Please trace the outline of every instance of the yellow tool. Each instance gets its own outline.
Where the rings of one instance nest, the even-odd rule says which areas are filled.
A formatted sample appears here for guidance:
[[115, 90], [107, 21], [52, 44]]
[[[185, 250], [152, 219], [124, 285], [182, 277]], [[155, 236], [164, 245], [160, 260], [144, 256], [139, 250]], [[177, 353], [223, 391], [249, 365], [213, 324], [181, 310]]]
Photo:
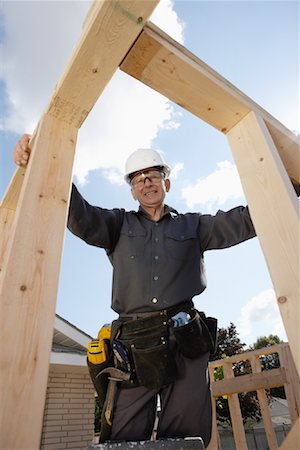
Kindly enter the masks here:
[[108, 345], [111, 333], [111, 329], [110, 324], [106, 324], [99, 330], [97, 339], [93, 339], [88, 345], [88, 349], [87, 353], [88, 361], [93, 364], [100, 364], [106, 361], [108, 357], [109, 350], [108, 349]]

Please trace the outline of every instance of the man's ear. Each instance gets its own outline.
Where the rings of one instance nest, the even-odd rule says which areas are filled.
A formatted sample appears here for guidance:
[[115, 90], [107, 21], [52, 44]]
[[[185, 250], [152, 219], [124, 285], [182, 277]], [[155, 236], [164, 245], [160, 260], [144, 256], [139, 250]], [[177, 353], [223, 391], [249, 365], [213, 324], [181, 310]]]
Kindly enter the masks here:
[[137, 197], [135, 193], [134, 188], [131, 188], [131, 193], [134, 200], [137, 200]]
[[170, 179], [166, 179], [165, 181], [164, 179], [165, 184], [166, 192], [169, 192], [171, 185]]

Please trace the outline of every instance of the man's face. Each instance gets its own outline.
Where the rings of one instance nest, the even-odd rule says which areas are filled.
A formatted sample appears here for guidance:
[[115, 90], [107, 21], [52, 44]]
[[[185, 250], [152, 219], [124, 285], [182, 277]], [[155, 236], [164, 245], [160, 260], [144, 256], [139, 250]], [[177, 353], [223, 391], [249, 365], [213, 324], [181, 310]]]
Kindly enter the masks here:
[[140, 205], [145, 208], [162, 206], [166, 193], [170, 188], [170, 179], [164, 179], [164, 173], [154, 168], [149, 168], [142, 171], [137, 172], [133, 178], [131, 182], [131, 191], [134, 199], [139, 201]]

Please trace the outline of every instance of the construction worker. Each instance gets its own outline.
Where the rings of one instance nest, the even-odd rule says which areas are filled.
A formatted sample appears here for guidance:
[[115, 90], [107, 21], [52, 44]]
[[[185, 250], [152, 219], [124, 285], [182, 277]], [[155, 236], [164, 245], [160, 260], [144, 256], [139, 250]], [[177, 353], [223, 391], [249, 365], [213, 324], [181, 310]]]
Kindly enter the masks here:
[[[130, 155], [126, 163], [125, 178], [130, 187], [132, 196], [139, 204], [139, 210], [127, 212], [123, 209], [104, 209], [92, 206], [84, 199], [73, 184], [69, 210], [68, 229], [87, 243], [105, 249], [113, 268], [112, 307], [120, 316], [112, 325], [112, 340], [122, 348], [126, 367], [120, 361], [120, 367], [131, 373], [129, 382], [119, 382], [114, 400], [109, 439], [113, 441], [150, 440], [155, 419], [158, 395], [160, 399], [161, 411], [157, 432], [157, 438], [197, 437], [201, 435], [206, 447], [209, 443], [211, 434], [211, 400], [208, 367], [209, 355], [213, 352], [216, 338], [216, 321], [195, 309], [192, 298], [206, 289], [206, 281], [203, 255], [206, 250], [226, 248], [240, 243], [256, 235], [247, 207], [238, 207], [226, 212], [219, 211], [216, 215], [203, 215], [199, 213], [181, 214], [163, 202], [172, 185], [169, 178], [170, 169], [157, 151], [150, 149], [139, 149]], [[17, 164], [26, 166], [30, 155], [28, 134], [23, 136], [14, 149], [14, 159]], [[109, 408], [105, 402], [104, 413]]]

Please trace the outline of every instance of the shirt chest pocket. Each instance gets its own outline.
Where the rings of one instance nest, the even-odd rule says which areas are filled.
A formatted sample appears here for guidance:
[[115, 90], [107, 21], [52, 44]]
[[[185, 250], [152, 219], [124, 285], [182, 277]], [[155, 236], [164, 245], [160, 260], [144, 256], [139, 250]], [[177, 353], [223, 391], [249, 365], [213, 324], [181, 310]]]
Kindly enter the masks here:
[[188, 260], [195, 258], [197, 254], [198, 242], [196, 233], [192, 231], [186, 232], [182, 232], [175, 230], [169, 230], [165, 232], [166, 242], [166, 249], [169, 255], [173, 258], [181, 260]]
[[126, 228], [121, 231], [120, 238], [118, 244], [118, 250], [124, 257], [133, 259], [134, 258], [143, 255], [145, 250], [146, 231], [140, 228], [136, 230], [133, 228]]

